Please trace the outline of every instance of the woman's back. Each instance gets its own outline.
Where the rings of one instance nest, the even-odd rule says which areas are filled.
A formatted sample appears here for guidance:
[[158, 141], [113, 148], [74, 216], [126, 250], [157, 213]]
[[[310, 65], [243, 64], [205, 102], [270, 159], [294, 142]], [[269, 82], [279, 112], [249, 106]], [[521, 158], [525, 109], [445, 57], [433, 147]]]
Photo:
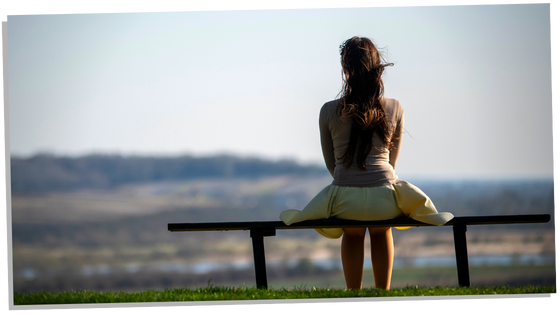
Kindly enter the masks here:
[[[352, 126], [352, 119], [341, 117], [337, 114], [337, 108], [339, 105], [339, 99], [325, 103], [321, 110], [319, 119], [321, 136], [321, 143], [326, 164], [334, 179], [333, 184], [338, 186], [361, 187], [372, 187], [386, 185], [391, 185], [399, 180], [395, 173], [393, 167], [389, 162], [389, 156], [390, 152], [383, 144], [381, 137], [375, 133], [372, 140], [373, 145], [365, 161], [366, 170], [360, 169], [355, 161], [347, 167], [344, 165], [342, 157], [345, 153], [349, 143]], [[396, 100], [387, 98], [383, 98], [383, 105], [389, 123], [393, 130], [393, 143], [400, 141], [404, 124], [403, 109], [400, 103]]]

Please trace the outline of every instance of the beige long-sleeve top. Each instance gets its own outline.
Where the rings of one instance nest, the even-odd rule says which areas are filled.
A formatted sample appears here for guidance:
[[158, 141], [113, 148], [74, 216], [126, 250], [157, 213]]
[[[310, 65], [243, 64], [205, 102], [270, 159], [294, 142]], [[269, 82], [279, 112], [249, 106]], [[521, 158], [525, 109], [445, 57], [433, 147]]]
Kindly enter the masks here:
[[[342, 119], [336, 114], [338, 99], [325, 103], [321, 109], [319, 121], [322, 149], [324, 158], [327, 168], [333, 177], [332, 185], [356, 187], [371, 187], [394, 184], [400, 180], [396, 175], [393, 167], [400, 148], [400, 144], [404, 127], [404, 116], [403, 109], [399, 101], [394, 99], [384, 98], [384, 108], [391, 126], [394, 127], [393, 140], [395, 148], [393, 153], [383, 146], [383, 140], [375, 133], [372, 140], [373, 146], [365, 161], [366, 171], [360, 169], [354, 161], [350, 167], [346, 168], [343, 164], [342, 157], [346, 150], [349, 141], [351, 130], [352, 120], [348, 118]], [[390, 162], [390, 155], [393, 155], [392, 160], [393, 166]]]

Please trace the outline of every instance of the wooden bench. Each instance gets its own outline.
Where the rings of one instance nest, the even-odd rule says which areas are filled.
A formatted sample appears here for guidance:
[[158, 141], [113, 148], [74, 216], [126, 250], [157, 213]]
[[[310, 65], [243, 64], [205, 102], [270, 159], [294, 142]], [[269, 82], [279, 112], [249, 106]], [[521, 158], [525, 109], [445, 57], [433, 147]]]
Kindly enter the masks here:
[[[252, 239], [254, 262], [257, 288], [268, 288], [264, 247], [264, 237], [275, 236], [277, 229], [302, 229], [325, 228], [366, 227], [433, 226], [406, 217], [380, 221], [360, 221], [332, 219], [304, 221], [287, 226], [281, 221], [258, 221], [236, 222], [190, 223], [168, 223], [168, 230], [172, 232], [195, 231], [217, 231], [240, 230], [249, 230]], [[508, 224], [535, 223], [545, 223], [550, 221], [550, 214], [535, 214], [531, 215], [509, 215], [487, 216], [473, 216], [455, 217], [444, 226], [453, 226], [453, 233], [459, 286], [470, 286], [466, 233], [468, 225]]]

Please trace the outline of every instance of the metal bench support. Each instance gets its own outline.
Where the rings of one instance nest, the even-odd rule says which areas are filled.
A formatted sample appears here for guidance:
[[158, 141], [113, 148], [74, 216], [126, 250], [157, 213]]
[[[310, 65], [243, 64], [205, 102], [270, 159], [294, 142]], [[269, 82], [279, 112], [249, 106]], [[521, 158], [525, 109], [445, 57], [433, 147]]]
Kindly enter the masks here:
[[467, 229], [466, 225], [462, 224], [458, 224], [453, 226], [453, 230], [455, 251], [457, 268], [459, 287], [470, 287], [470, 280], [468, 258], [467, 246], [466, 233]]
[[251, 228], [250, 231], [250, 236], [252, 240], [255, 272], [257, 289], [267, 289], [268, 287], [267, 281], [266, 266], [264, 246], [264, 237], [269, 236], [275, 236], [277, 231], [273, 228]]

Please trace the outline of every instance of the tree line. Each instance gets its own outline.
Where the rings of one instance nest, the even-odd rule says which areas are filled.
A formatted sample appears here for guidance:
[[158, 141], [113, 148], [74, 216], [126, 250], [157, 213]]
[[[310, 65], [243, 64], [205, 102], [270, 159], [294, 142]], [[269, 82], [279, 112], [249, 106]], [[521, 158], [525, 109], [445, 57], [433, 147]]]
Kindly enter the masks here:
[[12, 193], [39, 193], [55, 191], [68, 191], [87, 188], [100, 189], [108, 189], [125, 184], [164, 181], [189, 180], [203, 178], [257, 178], [266, 176], [283, 175], [314, 176], [328, 174], [324, 167], [312, 165], [303, 165], [291, 160], [272, 161], [259, 158], [245, 158], [228, 155], [220, 155], [205, 157], [196, 157], [187, 155], [172, 157], [104, 155], [98, 154], [79, 157], [67, 157], [43, 154], [25, 158], [11, 156], [10, 160], [11, 180], [11, 187]]

